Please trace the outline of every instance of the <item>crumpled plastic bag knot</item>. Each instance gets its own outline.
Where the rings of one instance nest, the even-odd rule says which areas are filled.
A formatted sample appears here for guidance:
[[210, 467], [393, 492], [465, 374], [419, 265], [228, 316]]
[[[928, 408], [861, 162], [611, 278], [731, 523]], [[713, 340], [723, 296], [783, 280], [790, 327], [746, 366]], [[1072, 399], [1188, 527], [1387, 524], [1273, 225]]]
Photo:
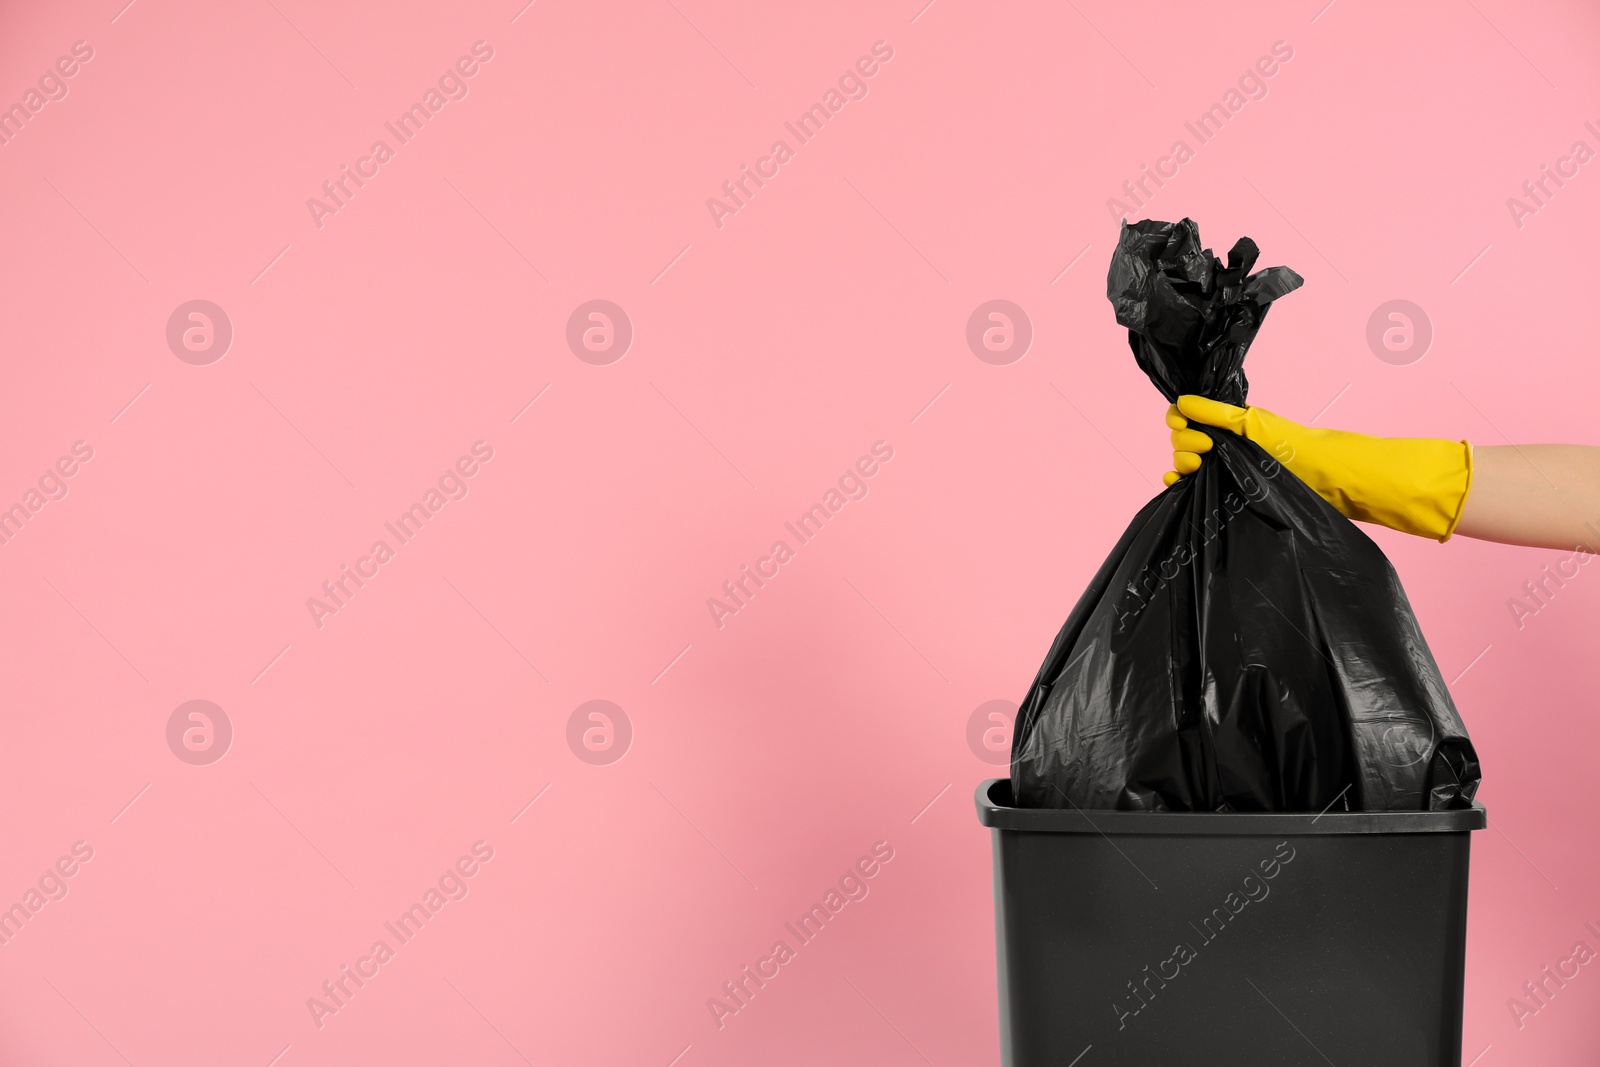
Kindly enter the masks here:
[[1124, 225], [1108, 276], [1108, 292], [1119, 324], [1130, 329], [1130, 342], [1139, 364], [1170, 402], [1185, 394], [1197, 394], [1234, 405], [1244, 405], [1248, 387], [1241, 365], [1272, 301], [1303, 285], [1303, 278], [1285, 266], [1271, 267], [1251, 275], [1260, 250], [1249, 237], [1241, 237], [1230, 250], [1226, 267], [1210, 250], [1201, 247], [1197, 225], [1187, 218], [1175, 223], [1146, 220]]

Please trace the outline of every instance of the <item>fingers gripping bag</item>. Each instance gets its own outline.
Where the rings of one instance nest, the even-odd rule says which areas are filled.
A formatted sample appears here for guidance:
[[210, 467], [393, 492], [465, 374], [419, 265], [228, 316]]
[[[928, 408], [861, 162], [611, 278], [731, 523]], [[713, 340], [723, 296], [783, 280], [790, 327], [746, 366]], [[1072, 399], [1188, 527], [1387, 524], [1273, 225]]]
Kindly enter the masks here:
[[[1197, 472], [1178, 481], [1140, 509], [1062, 626], [1018, 712], [1010, 763], [1015, 802], [1025, 807], [1214, 812], [1395, 811], [1440, 810], [1468, 805], [1480, 779], [1477, 757], [1393, 567], [1373, 541], [1260, 446], [1241, 436], [1207, 426], [1214, 445]], [[1247, 403], [1243, 360], [1273, 301], [1301, 286], [1303, 278], [1282, 265], [1251, 273], [1259, 251], [1248, 237], [1234, 244], [1225, 266], [1201, 244], [1196, 224], [1187, 218], [1175, 224], [1149, 220], [1123, 225], [1108, 275], [1108, 295], [1139, 364], [1168, 401], [1192, 393], [1237, 406]]]

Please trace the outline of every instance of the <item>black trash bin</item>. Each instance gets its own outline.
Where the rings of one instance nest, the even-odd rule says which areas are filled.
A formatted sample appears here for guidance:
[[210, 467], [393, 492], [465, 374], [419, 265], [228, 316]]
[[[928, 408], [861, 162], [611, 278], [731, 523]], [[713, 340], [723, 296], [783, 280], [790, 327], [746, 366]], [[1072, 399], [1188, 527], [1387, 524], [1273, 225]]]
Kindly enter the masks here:
[[991, 779], [976, 790], [977, 815], [992, 832], [1002, 1060], [1005, 1067], [1183, 1067], [1460, 1067], [1470, 832], [1487, 826], [1482, 805], [1450, 811], [1229, 814], [1014, 808], [1009, 779]]

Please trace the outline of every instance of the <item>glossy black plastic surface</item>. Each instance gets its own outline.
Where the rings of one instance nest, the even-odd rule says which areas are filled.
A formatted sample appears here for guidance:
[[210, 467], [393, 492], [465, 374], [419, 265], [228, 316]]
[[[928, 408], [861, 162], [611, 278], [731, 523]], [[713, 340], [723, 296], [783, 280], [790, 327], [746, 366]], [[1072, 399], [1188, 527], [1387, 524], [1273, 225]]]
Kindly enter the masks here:
[[[1475, 752], [1393, 567], [1375, 543], [1253, 441], [1223, 430], [1208, 430], [1215, 444], [1196, 473], [1180, 480], [1141, 509], [1067, 618], [1019, 709], [1010, 770], [1021, 807], [1207, 812], [1434, 811], [1469, 806], [1480, 775]], [[1226, 268], [1202, 247], [1194, 223], [1147, 221], [1123, 226], [1107, 289], [1140, 364], [1168, 399], [1190, 392], [1241, 405], [1248, 390], [1241, 363], [1273, 300], [1300, 286], [1301, 278], [1282, 266], [1250, 274], [1258, 252], [1248, 237], [1234, 245]]]
[[1011, 808], [1009, 781], [995, 779], [978, 787], [979, 819], [992, 828], [1002, 1062], [1005, 1067], [1128, 1067], [1240, 1064], [1279, 1067], [1460, 1067], [1470, 832], [1486, 824], [1482, 806], [1439, 812], [1280, 815], [1047, 811]]

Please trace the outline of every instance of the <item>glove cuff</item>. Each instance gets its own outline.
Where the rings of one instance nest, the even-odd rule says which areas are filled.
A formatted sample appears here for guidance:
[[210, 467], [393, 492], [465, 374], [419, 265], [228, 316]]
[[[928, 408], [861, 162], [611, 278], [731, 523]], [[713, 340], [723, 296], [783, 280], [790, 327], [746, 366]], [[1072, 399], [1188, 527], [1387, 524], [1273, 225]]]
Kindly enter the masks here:
[[1470, 442], [1463, 439], [1460, 443], [1464, 450], [1465, 460], [1465, 477], [1459, 500], [1456, 504], [1454, 514], [1450, 520], [1442, 537], [1437, 538], [1442, 543], [1448, 541], [1453, 535], [1462, 518], [1467, 500], [1471, 492], [1475, 465], [1473, 451]]
[[1468, 442], [1437, 439], [1388, 439], [1348, 435], [1339, 459], [1320, 472], [1325, 484], [1310, 483], [1349, 518], [1379, 524], [1395, 530], [1444, 542], [1453, 534], [1461, 516], [1472, 479], [1472, 454]]

